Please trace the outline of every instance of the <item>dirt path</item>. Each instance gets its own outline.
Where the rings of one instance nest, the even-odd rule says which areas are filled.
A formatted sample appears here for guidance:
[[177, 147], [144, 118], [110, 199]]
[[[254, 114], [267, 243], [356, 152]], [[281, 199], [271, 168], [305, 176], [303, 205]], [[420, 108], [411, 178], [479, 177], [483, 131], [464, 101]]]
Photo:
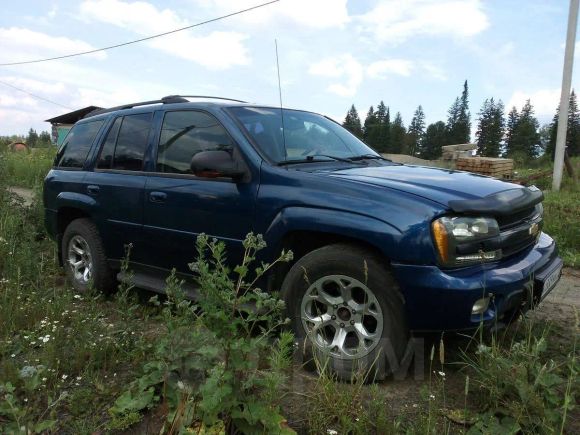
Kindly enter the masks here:
[[32, 189], [20, 187], [13, 186], [9, 187], [8, 186], [8, 191], [16, 195], [22, 199], [24, 203], [25, 206], [29, 206], [32, 204], [34, 197], [34, 192]]

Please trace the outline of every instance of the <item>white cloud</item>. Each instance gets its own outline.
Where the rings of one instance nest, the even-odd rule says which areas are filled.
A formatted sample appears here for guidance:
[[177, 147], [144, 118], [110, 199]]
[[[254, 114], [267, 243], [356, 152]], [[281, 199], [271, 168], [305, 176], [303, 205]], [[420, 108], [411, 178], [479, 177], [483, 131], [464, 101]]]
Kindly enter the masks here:
[[532, 105], [533, 105], [536, 116], [540, 118], [547, 119], [551, 118], [554, 114], [559, 103], [561, 90], [558, 88], [553, 89], [541, 89], [531, 92], [529, 92], [518, 90], [514, 92], [505, 107], [507, 113], [509, 112], [514, 105], [519, 111], [527, 99], [530, 99]]
[[343, 97], [351, 97], [355, 95], [365, 76], [371, 79], [380, 80], [387, 79], [389, 75], [394, 75], [407, 77], [416, 71], [422, 72], [431, 78], [438, 80], [446, 80], [447, 78], [443, 69], [435, 64], [425, 61], [415, 62], [405, 59], [384, 59], [372, 62], [366, 67], [349, 53], [339, 55], [325, 58], [311, 65], [309, 69], [310, 74], [333, 79], [327, 87], [327, 91]]
[[[247, 35], [237, 32], [227, 31], [215, 31], [203, 36], [193, 36], [192, 32], [203, 32], [195, 29], [180, 32], [147, 42], [150, 46], [181, 58], [195, 62], [210, 69], [224, 69], [237, 65], [246, 65], [251, 62], [243, 42], [247, 39]], [[132, 2], [125, 2], [117, 0], [89, 0], [83, 2], [80, 6], [81, 17], [88, 20], [96, 20], [122, 28], [144, 36], [160, 33], [187, 26], [193, 24], [182, 19], [171, 9], [158, 9], [150, 3], [142, 1]]]
[[350, 97], [355, 95], [358, 88], [362, 82], [364, 74], [363, 66], [350, 54], [345, 54], [334, 57], [326, 58], [312, 65], [309, 70], [310, 74], [336, 79], [344, 79], [341, 81], [335, 81], [327, 86], [327, 91], [343, 97]]
[[413, 67], [413, 62], [403, 59], [388, 59], [374, 62], [369, 65], [367, 69], [367, 74], [372, 78], [385, 78], [389, 74], [394, 74], [404, 76], [409, 76]]
[[447, 74], [443, 68], [433, 63], [426, 61], [421, 61], [420, 66], [425, 72], [428, 77], [438, 80], [443, 81], [447, 80]]
[[387, 0], [379, 3], [367, 13], [356, 17], [359, 26], [358, 30], [364, 35], [372, 34], [380, 42], [401, 43], [412, 37], [419, 35], [465, 37], [472, 36], [479, 33], [488, 27], [489, 23], [480, 0]]
[[[46, 57], [93, 50], [95, 47], [81, 40], [58, 36], [52, 36], [45, 33], [34, 31], [26, 28], [16, 27], [0, 28], [0, 40], [3, 48], [0, 55], [0, 62], [16, 62], [29, 60], [34, 57]], [[98, 52], [87, 56], [99, 59], [106, 59], [106, 53], [102, 52]]]
[[[270, 24], [285, 20], [306, 27], [321, 29], [343, 26], [350, 21], [347, 8], [347, 0], [281, 0], [280, 2], [260, 8], [251, 11], [231, 18], [245, 23], [258, 24]], [[237, 0], [233, 2], [229, 0], [194, 0], [194, 4], [202, 6], [221, 15], [252, 7], [260, 3], [255, 0]]]

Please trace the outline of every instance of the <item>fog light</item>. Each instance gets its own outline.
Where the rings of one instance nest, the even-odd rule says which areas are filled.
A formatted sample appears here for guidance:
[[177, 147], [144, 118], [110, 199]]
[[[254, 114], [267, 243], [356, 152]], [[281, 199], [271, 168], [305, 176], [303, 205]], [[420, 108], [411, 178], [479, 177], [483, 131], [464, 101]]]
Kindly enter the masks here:
[[489, 305], [490, 299], [490, 297], [486, 297], [484, 298], [478, 299], [474, 304], [472, 308], [472, 315], [474, 315], [483, 314], [487, 309]]

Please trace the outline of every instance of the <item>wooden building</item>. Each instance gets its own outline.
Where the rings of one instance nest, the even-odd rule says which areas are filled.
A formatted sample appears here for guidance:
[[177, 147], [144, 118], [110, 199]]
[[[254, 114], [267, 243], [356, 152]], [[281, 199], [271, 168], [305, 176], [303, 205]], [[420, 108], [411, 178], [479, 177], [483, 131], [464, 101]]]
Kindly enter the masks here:
[[102, 108], [95, 106], [89, 106], [87, 107], [46, 120], [46, 121], [52, 124], [52, 141], [57, 145], [61, 145], [64, 139], [74, 124], [91, 112]]

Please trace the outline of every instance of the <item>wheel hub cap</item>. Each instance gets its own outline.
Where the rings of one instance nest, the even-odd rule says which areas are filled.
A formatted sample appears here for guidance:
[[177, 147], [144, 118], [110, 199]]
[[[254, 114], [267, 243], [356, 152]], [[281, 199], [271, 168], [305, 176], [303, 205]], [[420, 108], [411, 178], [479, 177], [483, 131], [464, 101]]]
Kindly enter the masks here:
[[318, 348], [334, 357], [342, 359], [351, 359], [363, 357], [372, 351], [379, 344], [383, 330], [383, 314], [377, 299], [373, 292], [363, 283], [353, 278], [342, 275], [330, 275], [319, 279], [309, 286], [302, 299], [301, 306], [302, 324], [309, 338]]
[[81, 235], [76, 235], [69, 241], [68, 248], [68, 263], [72, 270], [74, 279], [83, 284], [87, 284], [91, 278], [92, 272], [92, 258], [87, 241]]

